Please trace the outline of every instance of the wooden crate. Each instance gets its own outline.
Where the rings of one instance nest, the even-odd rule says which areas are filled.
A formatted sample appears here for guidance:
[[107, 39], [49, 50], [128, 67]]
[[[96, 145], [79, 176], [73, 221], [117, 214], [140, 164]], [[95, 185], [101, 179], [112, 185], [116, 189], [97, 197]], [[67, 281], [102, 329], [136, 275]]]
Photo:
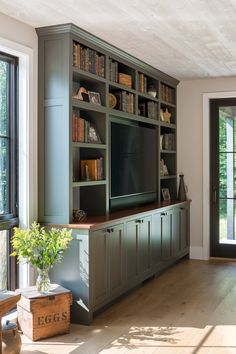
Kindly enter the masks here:
[[22, 332], [32, 340], [35, 341], [61, 334], [69, 333], [70, 327], [70, 307], [72, 300], [72, 296], [70, 291], [64, 288], [54, 284], [50, 290], [49, 294], [42, 294], [36, 291], [36, 287], [32, 287], [25, 289], [20, 289], [18, 290], [22, 295], [20, 300], [17, 305], [18, 322]]

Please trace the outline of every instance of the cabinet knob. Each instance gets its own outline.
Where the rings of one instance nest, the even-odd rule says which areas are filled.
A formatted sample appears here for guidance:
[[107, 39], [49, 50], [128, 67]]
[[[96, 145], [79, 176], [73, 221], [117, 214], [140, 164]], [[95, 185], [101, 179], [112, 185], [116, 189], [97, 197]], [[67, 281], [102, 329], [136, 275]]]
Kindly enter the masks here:
[[134, 221], [137, 223], [141, 223], [143, 221], [139, 219], [138, 219]]
[[163, 212], [162, 211], [161, 216], [166, 216], [167, 214], [167, 212]]
[[107, 231], [107, 233], [111, 233], [115, 230], [112, 228], [108, 228]]

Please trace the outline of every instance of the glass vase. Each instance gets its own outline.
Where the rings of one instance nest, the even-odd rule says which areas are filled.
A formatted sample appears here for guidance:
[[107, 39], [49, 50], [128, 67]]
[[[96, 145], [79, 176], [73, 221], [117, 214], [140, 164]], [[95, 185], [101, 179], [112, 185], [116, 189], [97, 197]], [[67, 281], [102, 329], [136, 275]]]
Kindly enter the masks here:
[[42, 269], [38, 268], [37, 267], [38, 275], [36, 282], [36, 286], [38, 291], [41, 292], [48, 292], [50, 288], [49, 268], [50, 269], [51, 268], [47, 267]]

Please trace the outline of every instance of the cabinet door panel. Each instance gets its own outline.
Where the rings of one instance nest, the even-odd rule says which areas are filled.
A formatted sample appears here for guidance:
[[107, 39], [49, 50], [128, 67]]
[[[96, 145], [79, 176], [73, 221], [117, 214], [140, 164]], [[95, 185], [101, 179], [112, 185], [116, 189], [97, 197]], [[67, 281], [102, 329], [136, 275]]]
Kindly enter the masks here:
[[124, 237], [123, 224], [122, 225], [118, 225], [112, 228], [112, 232], [108, 234], [109, 240], [109, 281], [110, 295], [114, 295], [114, 294], [118, 293], [123, 286], [124, 282], [124, 244], [123, 246], [124, 241]]
[[180, 209], [180, 226], [181, 244], [181, 251], [184, 251], [188, 246], [188, 209], [183, 207], [181, 208]]
[[171, 239], [172, 219], [172, 215], [170, 211], [162, 213], [161, 214], [161, 218], [162, 238], [162, 260], [165, 260], [170, 258], [171, 256]]
[[93, 286], [93, 304], [96, 305], [100, 303], [106, 299], [108, 295], [108, 275], [107, 271], [108, 271], [107, 263], [108, 251], [107, 236], [106, 231], [99, 230], [92, 232], [91, 236], [92, 248], [92, 257], [91, 261], [92, 261], [93, 276], [92, 280]]
[[127, 222], [126, 241], [126, 275], [127, 281], [131, 281], [135, 279], [138, 275], [138, 233], [139, 229], [137, 224], [133, 221], [129, 222]]
[[139, 274], [142, 274], [146, 272], [150, 269], [151, 258], [150, 253], [151, 233], [151, 216], [149, 217], [145, 217], [141, 219], [141, 223], [139, 225], [139, 230], [138, 251], [138, 266], [139, 264], [138, 270]]
[[152, 224], [152, 228], [151, 247], [151, 262], [152, 266], [157, 266], [161, 261], [161, 252], [162, 226], [161, 216], [160, 213], [157, 213], [153, 215]]
[[174, 208], [172, 214], [172, 229], [171, 248], [171, 253], [172, 257], [175, 257], [179, 255], [180, 251], [181, 244], [180, 235], [180, 209], [178, 208]]

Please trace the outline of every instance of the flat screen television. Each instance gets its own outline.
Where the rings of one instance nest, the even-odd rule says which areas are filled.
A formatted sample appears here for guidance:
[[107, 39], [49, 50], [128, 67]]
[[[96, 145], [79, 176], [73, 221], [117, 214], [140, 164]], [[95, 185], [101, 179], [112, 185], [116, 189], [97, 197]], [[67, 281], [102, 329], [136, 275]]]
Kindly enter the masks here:
[[111, 159], [110, 164], [111, 168], [110, 173], [111, 182], [110, 191], [110, 209], [114, 210], [142, 204], [152, 202], [157, 200], [157, 134], [156, 127], [138, 124], [128, 124], [115, 122], [111, 121]]

